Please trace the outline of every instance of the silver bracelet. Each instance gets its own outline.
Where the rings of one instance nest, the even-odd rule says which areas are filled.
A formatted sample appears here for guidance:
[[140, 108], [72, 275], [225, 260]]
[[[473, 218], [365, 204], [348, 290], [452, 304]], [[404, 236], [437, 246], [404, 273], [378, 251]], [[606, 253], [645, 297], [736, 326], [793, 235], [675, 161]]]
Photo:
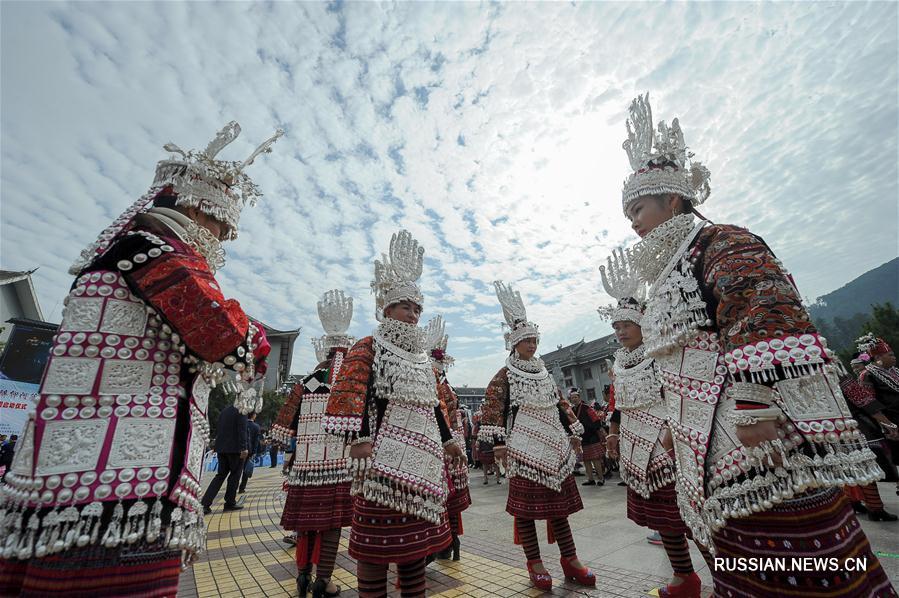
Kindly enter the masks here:
[[775, 404], [775, 392], [773, 388], [760, 384], [744, 382], [734, 382], [728, 389], [731, 398], [737, 401], [745, 401], [768, 405], [770, 406]]
[[454, 438], [452, 438], [444, 442], [442, 446], [445, 448], [452, 444], [456, 444], [458, 447], [458, 444]]
[[734, 426], [745, 426], [754, 425], [760, 422], [769, 421], [775, 421], [779, 419], [783, 413], [778, 407], [769, 407], [764, 409], [740, 410], [732, 412], [729, 417], [731, 422]]
[[364, 437], [359, 437], [351, 442], [350, 445], [352, 447], [368, 443], [372, 443], [371, 437], [367, 436], [362, 436]]
[[570, 435], [574, 436], [575, 435], [579, 436], [583, 434], [585, 430], [583, 424], [579, 421], [570, 424], [570, 429], [571, 431]]

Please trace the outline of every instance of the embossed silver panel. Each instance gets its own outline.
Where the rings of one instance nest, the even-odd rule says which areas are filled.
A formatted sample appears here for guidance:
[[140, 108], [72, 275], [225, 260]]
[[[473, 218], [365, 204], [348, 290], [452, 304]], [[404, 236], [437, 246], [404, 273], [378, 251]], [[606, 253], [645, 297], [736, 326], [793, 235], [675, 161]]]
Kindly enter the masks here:
[[115, 432], [112, 449], [106, 465], [111, 468], [159, 466], [168, 465], [169, 457], [174, 433], [175, 419], [137, 418], [124, 418], [118, 421]]
[[103, 315], [100, 331], [114, 334], [135, 336], [144, 335], [147, 319], [146, 309], [142, 303], [131, 302], [114, 299], [108, 299]]
[[107, 360], [104, 364], [99, 390], [100, 394], [149, 394], [152, 376], [153, 363], [149, 361], [117, 360]]
[[102, 307], [104, 299], [101, 297], [69, 297], [69, 301], [64, 310], [63, 320], [60, 326], [60, 331], [96, 331], [100, 322]]
[[48, 422], [44, 429], [36, 470], [36, 475], [49, 475], [91, 470], [95, 469], [102, 449], [109, 423], [106, 419], [56, 421]]
[[101, 360], [97, 358], [52, 357], [48, 366], [45, 381], [40, 391], [44, 394], [87, 394], [92, 391]]

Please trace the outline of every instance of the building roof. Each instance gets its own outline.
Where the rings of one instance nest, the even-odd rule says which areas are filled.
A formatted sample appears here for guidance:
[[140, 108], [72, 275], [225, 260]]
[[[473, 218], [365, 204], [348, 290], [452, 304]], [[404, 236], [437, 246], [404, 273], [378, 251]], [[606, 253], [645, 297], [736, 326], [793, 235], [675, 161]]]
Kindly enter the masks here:
[[485, 395], [486, 391], [486, 387], [476, 387], [460, 386], [458, 387], [454, 386], [453, 389], [456, 393], [457, 396], [481, 396]]
[[576, 343], [562, 347], [540, 356], [549, 370], [556, 364], [562, 367], [590, 362], [610, 356], [620, 347], [614, 334], [589, 341], [582, 340]]
[[2, 285], [17, 282], [27, 278], [37, 270], [37, 267], [33, 270], [27, 271], [16, 271], [0, 270], [0, 285]]
[[57, 331], [60, 325], [44, 321], [27, 318], [11, 318], [5, 322], [16, 325], [20, 325], [50, 331]]
[[0, 270], [0, 286], [13, 285], [13, 288], [23, 311], [22, 316], [39, 321], [44, 319], [32, 279], [32, 275], [38, 268], [28, 271], [18, 271]]
[[277, 330], [254, 318], [250, 317], [250, 320], [262, 326], [266, 335], [266, 338], [270, 341], [277, 339], [281, 341], [278, 359], [278, 385], [282, 384], [287, 380], [292, 362], [295, 341], [300, 334], [301, 328], [293, 330]]

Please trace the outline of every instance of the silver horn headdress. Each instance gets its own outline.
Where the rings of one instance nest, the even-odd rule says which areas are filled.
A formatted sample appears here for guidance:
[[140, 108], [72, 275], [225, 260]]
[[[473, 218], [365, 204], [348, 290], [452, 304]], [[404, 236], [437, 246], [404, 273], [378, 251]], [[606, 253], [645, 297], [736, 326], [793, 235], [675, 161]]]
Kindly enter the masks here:
[[351, 322], [353, 313], [353, 297], [347, 297], [342, 290], [333, 289], [326, 292], [317, 304], [318, 314], [325, 333], [322, 337], [311, 339], [315, 350], [317, 361], [324, 362], [333, 348], [350, 348], [355, 342], [355, 338], [346, 334]]
[[261, 144], [247, 159], [240, 162], [216, 160], [218, 153], [239, 136], [241, 129], [237, 121], [232, 121], [221, 129], [203, 151], [185, 151], [170, 142], [163, 149], [180, 156], [160, 161], [157, 165], [154, 181], [149, 191], [136, 201], [109, 226], [100, 235], [96, 241], [84, 249], [69, 271], [73, 275], [78, 274], [99, 255], [106, 251], [115, 239], [132, 227], [135, 217], [151, 209], [154, 199], [169, 186], [177, 196], [175, 205], [196, 208], [226, 225], [226, 239], [237, 239], [240, 214], [245, 205], [255, 205], [257, 199], [262, 195], [258, 188], [244, 171], [261, 154], [271, 152], [271, 147], [283, 133], [279, 128], [272, 137]]
[[506, 350], [510, 350], [519, 342], [527, 338], [535, 338], [539, 340], [539, 332], [537, 324], [527, 320], [527, 313], [520, 293], [501, 281], [494, 281], [496, 294], [502, 308], [505, 324], [509, 329], [504, 335]]
[[424, 250], [408, 231], [403, 230], [393, 234], [390, 243], [389, 254], [382, 254], [382, 259], [375, 261], [374, 279], [370, 285], [375, 295], [376, 307], [376, 317], [379, 322], [384, 318], [383, 312], [388, 306], [404, 301], [410, 301], [423, 307], [423, 296], [417, 284], [422, 272]]
[[639, 278], [635, 269], [631, 250], [617, 249], [607, 258], [607, 264], [599, 266], [602, 284], [606, 292], [617, 301], [617, 305], [611, 306], [602, 306], [597, 309], [600, 317], [612, 323], [620, 321], [630, 321], [640, 326], [643, 316], [646, 286]]
[[638, 197], [674, 193], [682, 196], [694, 206], [702, 204], [710, 194], [710, 171], [698, 161], [691, 161], [693, 154], [688, 151], [678, 119], [674, 119], [670, 127], [664, 121], [660, 121], [655, 132], [648, 93], [634, 98], [629, 109], [629, 117], [626, 123], [628, 138], [623, 144], [633, 172], [624, 184], [622, 192], [623, 209], [626, 215], [628, 205]]

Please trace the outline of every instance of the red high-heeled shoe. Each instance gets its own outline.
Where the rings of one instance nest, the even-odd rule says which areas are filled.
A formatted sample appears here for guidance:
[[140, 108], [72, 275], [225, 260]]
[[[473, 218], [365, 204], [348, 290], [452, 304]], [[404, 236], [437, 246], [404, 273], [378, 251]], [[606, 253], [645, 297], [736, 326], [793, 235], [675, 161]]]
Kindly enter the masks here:
[[541, 559], [527, 560], [527, 568], [531, 583], [538, 589], [546, 591], [552, 591], [552, 578], [548, 571], [545, 573], [536, 573], [533, 569], [533, 565], [542, 563]]
[[700, 577], [694, 572], [686, 576], [676, 573], [674, 575], [683, 579], [683, 583], [676, 585], [669, 585], [659, 588], [659, 594], [660, 598], [700, 598], [702, 582]]
[[594, 574], [588, 567], [583, 567], [579, 569], [574, 567], [571, 563], [577, 557], [569, 558], [562, 556], [560, 562], [566, 579], [573, 581], [581, 585], [586, 586], [595, 587], [596, 583], [596, 579]]

